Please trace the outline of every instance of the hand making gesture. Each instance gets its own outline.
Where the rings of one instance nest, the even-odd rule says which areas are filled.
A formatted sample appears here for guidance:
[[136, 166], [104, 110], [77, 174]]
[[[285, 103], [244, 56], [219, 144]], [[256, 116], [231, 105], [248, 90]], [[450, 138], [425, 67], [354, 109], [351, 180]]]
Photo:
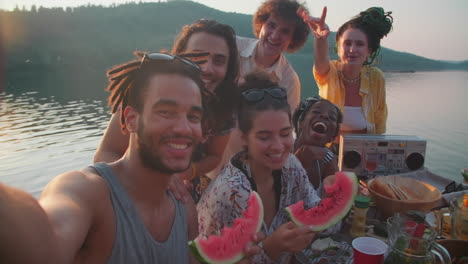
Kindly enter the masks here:
[[324, 7], [320, 18], [313, 17], [308, 14], [307, 11], [302, 8], [297, 9], [297, 13], [304, 21], [304, 22], [308, 24], [311, 29], [313, 34], [314, 34], [315, 38], [327, 38], [330, 33], [329, 27], [326, 25], [325, 20], [327, 12], [327, 7]]

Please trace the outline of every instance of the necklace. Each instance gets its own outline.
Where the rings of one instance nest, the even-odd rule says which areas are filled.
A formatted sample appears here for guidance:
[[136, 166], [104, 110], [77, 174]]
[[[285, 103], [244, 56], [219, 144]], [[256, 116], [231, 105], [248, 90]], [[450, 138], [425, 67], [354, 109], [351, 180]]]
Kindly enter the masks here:
[[342, 71], [340, 71], [340, 76], [342, 77], [343, 81], [347, 82], [348, 83], [355, 83], [359, 81], [360, 81], [361, 78], [359, 74], [359, 76], [355, 78], [349, 79], [345, 77]]

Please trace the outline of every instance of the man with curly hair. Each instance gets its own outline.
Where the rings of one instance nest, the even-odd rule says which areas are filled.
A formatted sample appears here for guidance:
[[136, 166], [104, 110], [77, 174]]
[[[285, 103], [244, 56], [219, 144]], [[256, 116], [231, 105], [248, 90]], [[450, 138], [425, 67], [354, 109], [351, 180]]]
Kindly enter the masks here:
[[292, 110], [296, 109], [300, 101], [300, 82], [296, 73], [286, 58], [282, 53], [285, 52], [291, 53], [295, 52], [304, 46], [310, 31], [307, 24], [297, 15], [296, 11], [300, 8], [305, 9], [305, 7], [300, 4], [295, 0], [267, 0], [260, 5], [253, 17], [253, 32], [257, 39], [237, 37], [237, 43], [241, 59], [241, 77], [254, 70], [263, 70], [270, 73], [273, 78], [277, 81], [281, 87], [286, 87], [288, 94], [288, 101]]
[[[247, 38], [237, 36], [237, 42], [240, 58], [240, 82], [244, 81], [242, 77], [252, 72], [259, 71], [263, 71], [269, 73], [272, 79], [287, 90], [287, 99], [292, 111], [296, 109], [300, 102], [301, 90], [299, 77], [284, 55], [281, 53], [286, 52], [292, 53], [303, 47], [310, 31], [309, 27], [297, 13], [298, 9], [306, 9], [295, 0], [267, 0], [262, 3], [253, 17], [253, 33], [258, 38]], [[229, 160], [233, 155], [241, 150], [240, 131], [237, 129], [232, 133], [223, 157], [223, 161], [216, 169], [209, 173], [210, 178], [216, 178], [222, 168]]]

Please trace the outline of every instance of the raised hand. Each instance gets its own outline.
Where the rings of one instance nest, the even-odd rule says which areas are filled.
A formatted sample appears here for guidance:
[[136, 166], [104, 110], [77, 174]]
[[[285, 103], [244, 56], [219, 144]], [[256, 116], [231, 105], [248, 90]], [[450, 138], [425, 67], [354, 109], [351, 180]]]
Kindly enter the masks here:
[[324, 7], [320, 18], [313, 17], [308, 14], [307, 11], [302, 8], [297, 9], [297, 13], [304, 21], [304, 22], [308, 24], [316, 38], [322, 38], [327, 37], [330, 33], [329, 27], [326, 25], [325, 20], [327, 12], [327, 7]]

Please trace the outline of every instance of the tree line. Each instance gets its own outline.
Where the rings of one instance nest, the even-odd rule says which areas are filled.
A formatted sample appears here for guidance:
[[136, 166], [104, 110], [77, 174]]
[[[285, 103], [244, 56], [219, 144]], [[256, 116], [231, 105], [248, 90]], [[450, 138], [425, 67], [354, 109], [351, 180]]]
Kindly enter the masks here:
[[[49, 8], [33, 6], [29, 9], [16, 7], [13, 11], [0, 11], [0, 54], [3, 59], [7, 90], [22, 89], [33, 81], [37, 87], [59, 85], [64, 89], [83, 89], [87, 91], [98, 89], [102, 91], [106, 83], [105, 70], [116, 64], [133, 59], [132, 53], [137, 50], [148, 51], [170, 50], [172, 44], [182, 26], [201, 18], [213, 19], [231, 25], [240, 36], [253, 37], [252, 28], [252, 16], [231, 12], [224, 12], [190, 1], [169, 1], [167, 2], [114, 4], [108, 7], [92, 5], [62, 8]], [[433, 60], [410, 54], [383, 48], [378, 67], [385, 71], [427, 71], [450, 70], [468, 70], [468, 62], [452, 63]], [[311, 71], [313, 63], [312, 37], [310, 37], [304, 48], [295, 54], [288, 54], [287, 57], [300, 76], [302, 85], [316, 88]], [[330, 37], [330, 47], [334, 46], [334, 33]], [[308, 91], [304, 96], [314, 93], [312, 89], [302, 89]], [[330, 57], [336, 59], [336, 54], [331, 50]]]

